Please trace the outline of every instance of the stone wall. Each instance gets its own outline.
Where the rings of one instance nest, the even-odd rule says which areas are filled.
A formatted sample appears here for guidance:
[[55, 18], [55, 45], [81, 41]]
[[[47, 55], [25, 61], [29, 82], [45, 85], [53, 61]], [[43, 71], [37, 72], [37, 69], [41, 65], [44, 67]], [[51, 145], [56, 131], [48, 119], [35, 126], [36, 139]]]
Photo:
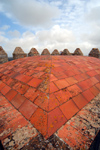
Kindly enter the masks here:
[[89, 56], [93, 57], [100, 58], [100, 52], [98, 48], [92, 48], [92, 49], [89, 54]]
[[35, 56], [39, 55], [39, 52], [36, 50], [38, 49], [32, 48], [28, 54], [28, 56]]
[[25, 54], [21, 47], [16, 47], [13, 53], [13, 59], [17, 59], [27, 57], [27, 56], [26, 52]]
[[41, 54], [42, 55], [50, 55], [50, 53], [48, 49], [44, 49]]
[[13, 59], [17, 59], [27, 57], [27, 54], [23, 53], [25, 54], [13, 54]]
[[[71, 53], [67, 50], [69, 49], [65, 49], [62, 51], [61, 52], [60, 54], [59, 52], [56, 48], [51, 54], [52, 55], [79, 55], [83, 56], [83, 55], [82, 51], [78, 48], [73, 52], [75, 53]], [[17, 59], [27, 57], [27, 54], [20, 48], [22, 47], [16, 47], [13, 53], [13, 59]], [[1, 46], [0, 47], [0, 64], [7, 62], [8, 62], [8, 55], [7, 54]], [[92, 49], [88, 55], [92, 57], [95, 57], [100, 59], [100, 52], [98, 48], [92, 48]], [[35, 56], [39, 55], [39, 52], [34, 48], [32, 48], [28, 54], [28, 56]], [[41, 54], [42, 55], [50, 55], [50, 53], [48, 49], [44, 49]], [[12, 58], [11, 59], [12, 61]]]
[[76, 49], [73, 54], [74, 55], [79, 55], [83, 56], [83, 54], [80, 48], [76, 48]]
[[52, 53], [51, 55], [59, 55], [59, 52], [56, 48]]
[[71, 55], [71, 54], [68, 49], [64, 49], [62, 53], [60, 54], [63, 55]]
[[0, 47], [0, 64], [7, 62], [8, 62], [8, 55], [7, 54], [1, 46]]

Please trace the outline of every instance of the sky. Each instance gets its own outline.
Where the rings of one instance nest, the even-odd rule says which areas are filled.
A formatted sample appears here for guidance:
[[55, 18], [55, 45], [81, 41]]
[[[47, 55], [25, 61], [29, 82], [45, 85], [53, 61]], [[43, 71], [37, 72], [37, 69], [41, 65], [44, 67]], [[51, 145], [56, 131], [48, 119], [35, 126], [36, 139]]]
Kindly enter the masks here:
[[100, 0], [0, 0], [0, 44], [7, 53], [9, 57], [11, 57], [13, 52], [16, 47], [20, 47], [25, 51], [23, 52], [28, 53], [32, 47], [37, 49], [40, 54], [46, 47], [51, 53], [55, 48], [62, 52], [66, 47], [70, 52], [74, 52], [76, 48], [80, 48], [82, 51], [84, 55], [88, 55], [91, 49], [94, 48], [99, 48], [100, 51]]

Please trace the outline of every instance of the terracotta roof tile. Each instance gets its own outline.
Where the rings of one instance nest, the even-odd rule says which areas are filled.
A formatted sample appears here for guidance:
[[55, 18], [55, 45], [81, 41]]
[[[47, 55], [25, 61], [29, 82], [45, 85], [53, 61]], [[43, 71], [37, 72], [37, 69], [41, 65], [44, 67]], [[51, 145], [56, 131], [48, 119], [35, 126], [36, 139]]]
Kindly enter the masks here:
[[[66, 142], [69, 146], [73, 148], [73, 147], [77, 148], [82, 144], [84, 149], [84, 147], [89, 144], [87, 142], [89, 138], [85, 132], [83, 133], [82, 128], [84, 128], [84, 131], [87, 127], [87, 124], [86, 127], [84, 121], [85, 117], [89, 117], [89, 111], [84, 109], [90, 109], [93, 105], [98, 110], [99, 105], [92, 104], [92, 99], [100, 93], [100, 60], [96, 58], [87, 57], [81, 56], [48, 56], [37, 56], [33, 58], [29, 57], [21, 59], [14, 60], [10, 62], [0, 65], [0, 105], [1, 109], [0, 113], [4, 122], [6, 119], [6, 123], [2, 123], [6, 126], [1, 129], [2, 134], [2, 138], [7, 137], [10, 133], [8, 131], [9, 128], [12, 132], [18, 131], [19, 126], [23, 127], [30, 123], [30, 125], [35, 127], [44, 137], [44, 138], [48, 138], [57, 131], [59, 132], [55, 133]], [[78, 131], [78, 126], [82, 121], [82, 127], [80, 127]], [[72, 120], [72, 117], [76, 117], [76, 122]], [[7, 127], [7, 132], [5, 135], [4, 132], [3, 132]], [[80, 115], [82, 118], [84, 115], [84, 119], [79, 120]], [[71, 122], [67, 122], [70, 118]], [[92, 117], [92, 114], [90, 114], [90, 117]], [[93, 111], [96, 113], [94, 108]], [[79, 132], [82, 131], [82, 133]], [[94, 136], [89, 137], [95, 137]]]

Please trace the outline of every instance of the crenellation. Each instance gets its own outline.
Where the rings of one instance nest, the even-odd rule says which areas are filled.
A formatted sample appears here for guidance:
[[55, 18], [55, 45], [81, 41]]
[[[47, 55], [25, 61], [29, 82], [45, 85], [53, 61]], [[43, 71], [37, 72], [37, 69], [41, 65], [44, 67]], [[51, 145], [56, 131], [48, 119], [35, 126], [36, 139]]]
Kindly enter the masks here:
[[21, 47], [16, 47], [13, 53], [13, 59], [17, 59], [27, 57], [27, 56], [26, 52], [25, 54]]
[[0, 47], [0, 64], [7, 62], [8, 62], [8, 55], [7, 54], [1, 46]]
[[[76, 49], [72, 54], [67, 48], [62, 51], [59, 53], [60, 52], [56, 49], [54, 49], [54, 51], [50, 54], [49, 50], [46, 48], [42, 51], [41, 55], [74, 55], [83, 56], [83, 53], [80, 48], [76, 48]], [[27, 54], [23, 51], [21, 47], [16, 47], [13, 53], [13, 60], [16, 59], [27, 57]], [[7, 54], [2, 47], [1, 45], [0, 48], [0, 64], [10, 61], [8, 60], [8, 56]], [[100, 52], [98, 48], [92, 48], [92, 49], [88, 55], [88, 56], [95, 57], [100, 59]], [[35, 48], [31, 48], [31, 49], [28, 54], [28, 57], [35, 56], [36, 56], [40, 55], [37, 49]]]

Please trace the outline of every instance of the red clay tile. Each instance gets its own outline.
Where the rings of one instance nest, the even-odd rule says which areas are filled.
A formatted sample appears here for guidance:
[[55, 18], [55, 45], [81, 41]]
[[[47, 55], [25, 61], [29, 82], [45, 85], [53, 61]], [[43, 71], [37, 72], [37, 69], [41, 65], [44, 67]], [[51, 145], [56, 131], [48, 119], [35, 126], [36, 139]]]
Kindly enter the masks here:
[[99, 74], [100, 74], [100, 69], [96, 69], [98, 70], [94, 70]]
[[40, 78], [42, 81], [46, 79], [50, 80], [49, 79], [50, 75], [48, 73], [44, 73]]
[[29, 69], [31, 70], [29, 70], [24, 74], [30, 76], [36, 71]]
[[[13, 63], [9, 62], [0, 66], [0, 72], [3, 72], [3, 74], [0, 74], [0, 80], [12, 88], [17, 92], [22, 94], [21, 97], [25, 97], [25, 101], [19, 98], [15, 99], [16, 93], [15, 94], [11, 92], [10, 93], [11, 89], [5, 93], [5, 97], [9, 97], [11, 102], [19, 109], [21, 113], [20, 113], [7, 101], [8, 103], [5, 102], [7, 98], [3, 98], [0, 96], [0, 104], [10, 107], [7, 110], [8, 117], [7, 118], [7, 122], [11, 124], [7, 128], [11, 127], [14, 129], [18, 128], [18, 126], [23, 124], [27, 124], [27, 122], [22, 115], [23, 115], [33, 123], [34, 127], [36, 127], [46, 138], [53, 134], [60, 127], [66, 122], [65, 120], [69, 119], [79, 111], [78, 107], [81, 108], [87, 103], [86, 100], [89, 102], [94, 97], [93, 93], [97, 94], [100, 89], [99, 78], [100, 80], [100, 67], [99, 58], [97, 61], [92, 58], [80, 56], [73, 57], [73, 56], [43, 56], [37, 56], [33, 58], [25, 58], [13, 61]], [[74, 138], [68, 139], [63, 131], [63, 135], [65, 140], [72, 144], [74, 149], [76, 148], [75, 145], [78, 141], [78, 148], [80, 147], [80, 143], [84, 141], [78, 140], [81, 136], [76, 130], [70, 132], [70, 127], [69, 129], [69, 136]], [[82, 93], [82, 91], [76, 83], [80, 81], [84, 81], [82, 87], [84, 92]], [[7, 90], [2, 91], [7, 87], [6, 85], [1, 89], [2, 93], [1, 94]], [[6, 115], [6, 111], [0, 113], [1, 116]], [[62, 119], [63, 120], [61, 115], [62, 113], [65, 119], [62, 123]], [[11, 119], [10, 114], [14, 115]], [[23, 82], [30, 84], [28, 85], [21, 82]], [[94, 87], [90, 88], [95, 84], [95, 89]], [[72, 96], [76, 96], [71, 100]], [[36, 102], [37, 106], [34, 104]], [[12, 119], [14, 116], [14, 120]], [[73, 134], [70, 136], [71, 133]], [[62, 130], [63, 126], [61, 129]]]
[[64, 124], [67, 120], [59, 108], [57, 108], [52, 111], [48, 113], [48, 136], [50, 136], [54, 133], [55, 133], [56, 130], [59, 129], [60, 126]]
[[34, 78], [40, 78], [41, 80], [41, 78], [44, 74], [46, 72], [38, 72], [36, 73], [35, 73], [31, 76]]
[[24, 84], [21, 84], [21, 86], [16, 90], [20, 93], [23, 94], [27, 93], [26, 92], [29, 88], [29, 86]]
[[68, 82], [64, 79], [59, 80], [55, 81], [54, 82], [59, 89], [62, 89], [69, 86]]
[[17, 96], [17, 92], [15, 90], [11, 89], [5, 96], [10, 102], [15, 96], [16, 94]]
[[53, 70], [57, 72], [63, 72], [64, 70], [60, 67], [53, 67]]
[[18, 109], [23, 103], [26, 99], [25, 97], [19, 94], [17, 94], [11, 101], [12, 104]]
[[97, 72], [93, 70], [86, 73], [88, 74], [88, 75], [92, 77], [96, 75], [97, 73]]
[[99, 94], [99, 90], [94, 86], [90, 88], [90, 90], [94, 96], [98, 96], [96, 95]]
[[73, 85], [67, 88], [73, 97], [74, 96], [75, 96], [82, 92], [82, 91], [76, 84], [74, 85]]
[[48, 94], [42, 93], [36, 98], [35, 102], [34, 100], [34, 104], [35, 104], [45, 110], [48, 111], [48, 106], [49, 100], [48, 102], [49, 97]]
[[57, 99], [54, 94], [50, 94], [49, 97], [48, 106], [49, 104], [48, 111], [50, 111], [60, 105], [59, 101]]
[[[81, 149], [85, 150], [86, 148], [87, 150], [86, 145], [86, 141], [89, 141], [88, 140], [87, 137], [82, 134], [80, 133], [82, 132], [80, 132], [68, 124], [64, 124], [66, 125], [62, 126], [62, 128], [60, 128], [57, 132], [57, 136], [61, 138], [62, 140], [66, 142], [66, 144], [68, 144], [71, 148], [71, 149], [75, 150], [74, 149], [76, 150]], [[89, 143], [90, 142], [88, 142], [87, 146]]]
[[33, 78], [32, 80], [28, 82], [28, 86], [29, 85], [33, 87], [37, 87], [42, 81], [42, 80], [37, 78]]
[[5, 76], [5, 77], [3, 76], [5, 75], [1, 76], [5, 78], [0, 79], [2, 80], [2, 83], [3, 81], [6, 85], [7, 83], [7, 81], [11, 78], [7, 76]]
[[90, 78], [85, 80], [89, 88], [93, 86], [92, 82], [91, 82]]
[[47, 113], [43, 110], [39, 108], [37, 108], [37, 109], [32, 116], [31, 115], [30, 121], [39, 132], [44, 136], [46, 136], [47, 132]]
[[50, 89], [49, 84], [49, 75], [47, 76], [46, 77], [39, 86], [38, 89], [39, 90], [45, 93], [49, 93]]
[[71, 98], [72, 96], [68, 90], [66, 89], [61, 90], [59, 91], [54, 93], [56, 97], [60, 103], [61, 104], [65, 102]]
[[79, 109], [83, 108], [88, 102], [80, 93], [78, 96], [74, 97], [73, 96], [73, 100]]
[[80, 70], [78, 70], [78, 69], [74, 67], [73, 72], [75, 75], [81, 74]]
[[42, 71], [46, 69], [46, 67], [36, 67], [34, 70]]
[[[93, 120], [91, 119], [89, 120], [89, 122], [85, 119], [82, 118], [84, 117], [79, 117], [78, 113], [77, 115], [70, 119], [68, 123], [70, 125], [77, 130], [82, 134], [88, 138], [88, 140], [89, 138], [91, 142], [91, 139], [94, 139], [94, 135], [93, 131], [91, 135], [91, 125], [88, 124], [91, 124], [92, 121], [92, 124], [95, 116], [94, 114]], [[90, 117], [91, 118], [91, 113], [90, 113], [86, 111], [87, 114], [89, 114], [89, 119]], [[91, 104], [89, 108], [90, 110], [91, 106]], [[88, 105], [89, 107], [89, 104]]]
[[63, 113], [67, 119], [69, 119], [79, 111], [78, 107], [76, 106], [72, 100], [69, 100], [69, 101], [61, 105], [60, 108]]
[[19, 72], [14, 72], [11, 71], [10, 75], [9, 73], [9, 77], [10, 77], [14, 78], [20, 74]]
[[58, 72], [60, 73], [56, 72], [56, 75], [57, 79], [60, 79], [58, 80], [63, 79], [69, 77], [63, 72]]
[[24, 95], [25, 97], [33, 102], [34, 102], [34, 100], [42, 93], [40, 91], [30, 87]]
[[30, 119], [30, 118], [35, 111], [36, 111], [37, 107], [37, 106], [33, 104], [33, 103], [28, 100], [25, 100], [24, 102], [19, 109], [19, 111], [26, 117], [24, 118]]
[[83, 78], [83, 80], [90, 78], [88, 77], [90, 76], [85, 73], [81, 74], [81, 75]]
[[85, 81], [87, 80], [83, 81], [82, 81], [78, 83], [78, 85], [80, 88], [80, 89], [84, 91], [85, 90], [89, 88], [89, 86], [87, 82]]
[[20, 81], [24, 82], [25, 83], [29, 82], [32, 78], [32, 77], [22, 74], [19, 75], [15, 77], [15, 78], [19, 80]]
[[1, 80], [0, 82], [0, 92], [5, 86], [5, 82], [4, 84]]
[[[20, 74], [24, 74], [26, 71], [27, 70], [23, 68], [21, 71], [19, 71]], [[20, 80], [21, 79], [19, 75], [18, 80]]]
[[65, 71], [64, 70], [65, 75], [69, 76], [68, 77], [76, 75], [75, 74], [73, 71], [69, 70]]
[[81, 94], [88, 100], [86, 101], [90, 102], [94, 97], [94, 96], [89, 89], [85, 91]]
[[95, 85], [96, 87], [96, 89], [97, 87], [100, 92], [100, 82]]
[[12, 87], [21, 94], [25, 94], [26, 92], [29, 88], [30, 87], [26, 84], [19, 82], [18, 82]]
[[56, 91], [58, 91], [58, 89], [56, 85], [52, 82], [50, 82], [50, 93], [52, 93]]
[[71, 85], [72, 85], [78, 82], [74, 77], [70, 77], [66, 78], [66, 80], [70, 86]]
[[50, 74], [50, 81], [54, 81], [58, 79], [52, 74]]
[[4, 95], [10, 91], [8, 90], [12, 89], [10, 87], [6, 85], [1, 91], [2, 94]]
[[81, 81], [85, 79], [80, 75], [82, 74], [77, 74], [79, 75], [75, 75], [74, 77], [77, 81]]
[[28, 122], [24, 117], [20, 115], [17, 119], [17, 117], [11, 121], [10, 121], [9, 125], [10, 123], [9, 129], [10, 127], [13, 131], [13, 132], [17, 129], [18, 129], [20, 125], [20, 128], [28, 124]]
[[91, 84], [94, 85], [99, 82], [95, 77], [91, 77], [90, 80], [91, 80]]
[[95, 76], [98, 81], [100, 82], [100, 74], [99, 74]]
[[17, 82], [13, 85], [13, 89], [17, 90], [22, 84], [22, 83], [18, 81], [19, 82]]
[[15, 79], [9, 78], [9, 80], [5, 83], [8, 85], [12, 88], [17, 82]]

